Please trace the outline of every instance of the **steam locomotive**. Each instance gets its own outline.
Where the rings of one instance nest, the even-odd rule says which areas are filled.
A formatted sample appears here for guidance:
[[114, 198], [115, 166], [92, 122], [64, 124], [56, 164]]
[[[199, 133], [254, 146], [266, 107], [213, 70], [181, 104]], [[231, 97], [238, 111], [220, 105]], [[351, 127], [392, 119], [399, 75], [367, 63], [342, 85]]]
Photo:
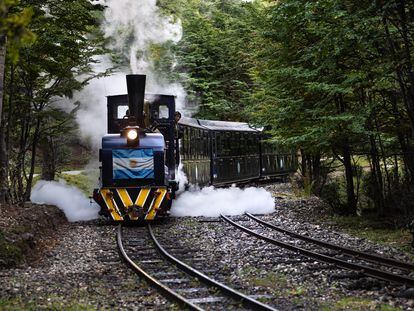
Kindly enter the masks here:
[[167, 215], [179, 185], [176, 177], [179, 163], [181, 164], [190, 184], [222, 186], [278, 176], [284, 176], [296, 170], [297, 164], [295, 153], [290, 150], [282, 150], [267, 142], [261, 130], [251, 127], [245, 123], [202, 120], [183, 117], [175, 110], [175, 96], [156, 94], [145, 94], [146, 75], [126, 75], [128, 95], [107, 96], [107, 122], [108, 133], [102, 137], [102, 147], [99, 152], [100, 170], [100, 182], [99, 189], [94, 189], [93, 198], [101, 207], [101, 214], [115, 221], [149, 221]]

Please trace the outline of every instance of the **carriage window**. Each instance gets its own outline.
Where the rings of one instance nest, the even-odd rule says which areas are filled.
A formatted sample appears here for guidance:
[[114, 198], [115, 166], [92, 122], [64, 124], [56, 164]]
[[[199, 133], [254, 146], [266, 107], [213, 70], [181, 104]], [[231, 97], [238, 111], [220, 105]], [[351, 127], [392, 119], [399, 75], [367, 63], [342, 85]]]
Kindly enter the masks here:
[[233, 132], [229, 132], [229, 155], [233, 156], [236, 155], [236, 140], [235, 133]]
[[184, 128], [183, 131], [183, 137], [182, 141], [183, 147], [183, 153], [185, 156], [185, 158], [188, 158], [188, 139], [187, 128]]
[[235, 155], [238, 156], [241, 154], [241, 147], [240, 149], [241, 141], [241, 134], [239, 133], [235, 133], [234, 136], [235, 139], [234, 140], [235, 145], [234, 152]]
[[213, 156], [217, 156], [217, 136], [216, 132], [213, 132], [212, 137], [212, 148]]
[[218, 157], [222, 156], [222, 152], [221, 133], [219, 132], [217, 133], [216, 134], [216, 152]]
[[198, 130], [198, 155], [199, 157], [197, 158], [201, 159], [203, 154], [203, 142], [204, 144], [203, 139], [202, 130]]
[[224, 137], [225, 137], [223, 149], [224, 149], [224, 156], [228, 156], [231, 155], [231, 146], [232, 142], [231, 141], [231, 136], [229, 132], [226, 132]]
[[129, 106], [127, 105], [120, 105], [118, 106], [117, 107], [117, 119], [123, 119], [127, 114], [127, 110], [128, 112]]
[[168, 106], [162, 105], [160, 105], [159, 108], [159, 116], [157, 116], [161, 119], [162, 118], [168, 119], [169, 117], [169, 111]]
[[203, 147], [203, 143], [202, 132], [201, 130], [198, 130], [198, 140], [197, 138], [198, 144], [198, 153], [199, 159], [202, 158], [203, 150], [202, 145]]
[[247, 153], [247, 146], [246, 135], [245, 133], [241, 133], [240, 151], [240, 152], [243, 156], [244, 155]]
[[200, 157], [200, 151], [201, 147], [200, 149], [201, 143], [200, 135], [200, 131], [198, 128], [196, 131], [196, 155], [198, 160]]
[[232, 132], [228, 132], [226, 136], [227, 138], [227, 148], [228, 146], [227, 150], [228, 154], [227, 155], [231, 156], [233, 155], [234, 143], [234, 138]]
[[203, 131], [203, 136], [204, 144], [203, 149], [204, 147], [203, 154], [204, 158], [208, 157], [209, 155], [209, 146], [208, 142], [209, 142], [208, 136], [208, 132], [207, 131]]
[[193, 141], [192, 132], [192, 128], [189, 128], [188, 131], [188, 150], [189, 158], [192, 158], [193, 154], [193, 147], [192, 145]]
[[257, 141], [256, 136], [257, 135], [253, 134], [251, 136], [251, 152], [250, 152], [252, 155], [256, 153], [256, 149]]
[[193, 149], [194, 158], [197, 159], [198, 157], [198, 137], [197, 133], [198, 134], [196, 129], [193, 129], [193, 140], [192, 144], [194, 148]]

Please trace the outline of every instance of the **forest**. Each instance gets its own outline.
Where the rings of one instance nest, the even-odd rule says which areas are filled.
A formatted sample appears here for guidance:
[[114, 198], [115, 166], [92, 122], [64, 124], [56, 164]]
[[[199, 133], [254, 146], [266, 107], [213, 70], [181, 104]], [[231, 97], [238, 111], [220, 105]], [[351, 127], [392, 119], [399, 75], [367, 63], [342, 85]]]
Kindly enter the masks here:
[[[325, 200], [336, 213], [343, 215], [364, 215], [368, 213], [401, 220], [407, 224], [413, 215], [414, 189], [414, 2], [402, 0], [353, 1], [263, 0], [251, 1], [231, 0], [158, 0], [157, 4], [162, 13], [182, 22], [183, 34], [181, 41], [153, 45], [150, 52], [158, 75], [172, 82], [180, 82], [186, 90], [188, 104], [199, 107], [196, 116], [209, 119], [243, 121], [268, 129], [272, 141], [282, 148], [296, 149], [300, 160], [300, 167], [292, 180], [302, 194], [319, 196]], [[69, 98], [96, 77], [92, 69], [98, 55], [111, 52], [100, 28], [104, 7], [99, 1], [78, 0], [3, 0], [0, 5], [0, 202], [21, 202], [29, 199], [35, 172], [39, 168], [42, 179], [52, 180], [70, 156], [64, 146], [77, 137], [77, 127], [74, 117], [80, 103], [75, 103], [71, 112], [64, 112], [55, 105], [56, 98]]]

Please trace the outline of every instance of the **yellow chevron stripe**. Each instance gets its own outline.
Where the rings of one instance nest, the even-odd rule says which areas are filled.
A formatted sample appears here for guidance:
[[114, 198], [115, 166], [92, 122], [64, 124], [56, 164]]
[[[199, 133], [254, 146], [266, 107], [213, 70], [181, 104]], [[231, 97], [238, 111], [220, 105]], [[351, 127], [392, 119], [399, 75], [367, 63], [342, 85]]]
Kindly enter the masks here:
[[101, 194], [113, 219], [116, 221], [118, 221], [123, 220], [123, 219], [119, 210], [112, 196], [113, 195], [111, 191], [108, 189], [101, 189]]
[[145, 188], [141, 189], [139, 194], [136, 200], [135, 205], [139, 206], [143, 208], [148, 197], [151, 189], [149, 188]]
[[[124, 188], [118, 188], [117, 191], [122, 202], [126, 210], [127, 208], [133, 205], [133, 203], [126, 189]], [[130, 212], [128, 214], [131, 220], [136, 220], [139, 218], [135, 216], [134, 217], [134, 213]]]
[[147, 220], [153, 220], [155, 217], [158, 209], [159, 209], [162, 202], [167, 192], [168, 191], [164, 188], [159, 188], [156, 192], [154, 199], [145, 218]]
[[125, 207], [127, 207], [133, 205], [133, 203], [126, 189], [124, 188], [118, 188], [117, 191], [121, 199], [121, 200]]

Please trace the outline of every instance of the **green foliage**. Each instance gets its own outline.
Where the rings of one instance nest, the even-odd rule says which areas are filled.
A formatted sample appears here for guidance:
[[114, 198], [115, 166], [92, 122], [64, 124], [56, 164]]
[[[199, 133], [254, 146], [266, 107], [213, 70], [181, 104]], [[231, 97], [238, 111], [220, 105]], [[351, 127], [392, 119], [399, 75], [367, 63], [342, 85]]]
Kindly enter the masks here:
[[344, 297], [328, 307], [322, 309], [325, 310], [333, 310], [337, 311], [342, 310], [355, 310], [353, 311], [362, 310], [369, 310], [390, 311], [397, 311], [403, 309], [386, 304], [376, 302], [371, 299], [369, 299], [358, 297]]
[[[350, 76], [357, 80], [355, 71], [348, 66], [355, 61], [354, 51], [358, 42], [349, 29], [360, 17], [346, 14], [346, 6], [334, 1], [308, 2], [304, 5], [303, 1], [283, 1], [278, 4], [267, 8], [269, 18], [262, 23], [263, 31], [264, 49], [259, 52], [260, 58], [256, 81], [260, 88], [255, 94], [256, 104], [252, 110], [254, 116], [264, 124], [272, 123], [274, 134], [285, 139], [288, 144], [304, 148], [309, 151], [328, 152], [333, 149], [340, 147], [344, 136], [351, 137], [357, 140], [363, 135], [366, 113], [360, 110], [361, 107], [352, 105], [355, 90], [350, 83]], [[339, 99], [343, 101], [345, 107], [341, 109], [338, 103]]]
[[[7, 105], [5, 110], [7, 123], [5, 137], [10, 165], [10, 197], [12, 201], [28, 200], [30, 195], [37, 152], [40, 144], [43, 155], [54, 156], [43, 161], [54, 164], [59, 156], [55, 149], [64, 146], [69, 135], [73, 130], [73, 114], [76, 108], [69, 100], [62, 101], [56, 106], [57, 99], [63, 97], [70, 98], [74, 92], [82, 89], [94, 75], [92, 73], [92, 65], [96, 62], [95, 56], [103, 53], [103, 42], [99, 30], [99, 19], [102, 6], [94, 4], [87, 0], [72, 0], [68, 1], [50, 0], [40, 2], [33, 0], [22, 0], [15, 4], [15, 10], [29, 10], [34, 13], [30, 22], [27, 26], [28, 30], [36, 35], [36, 40], [30, 45], [23, 45], [19, 47], [19, 61], [13, 64], [10, 53], [8, 57], [6, 97]], [[64, 107], [66, 111], [73, 110], [69, 115], [58, 110]], [[66, 132], [66, 136], [62, 138], [62, 132]]]
[[18, 55], [18, 49], [23, 45], [31, 44], [35, 39], [34, 33], [29, 30], [28, 27], [33, 15], [33, 11], [31, 7], [22, 7], [19, 0], [4, 0], [0, 2], [0, 39], [3, 35], [7, 37], [9, 57], [16, 63]]
[[71, 96], [74, 90], [80, 90], [89, 79], [78, 79], [81, 74], [91, 73], [91, 64], [95, 63], [93, 56], [101, 52], [99, 43], [87, 34], [92, 32], [97, 23], [92, 13], [94, 8], [90, 1], [80, 0], [66, 1], [62, 6], [60, 1], [54, 0], [44, 1], [40, 4], [35, 1], [22, 1], [26, 6], [30, 6], [35, 13], [30, 24], [30, 30], [36, 34], [37, 40], [32, 46], [21, 48], [21, 58], [19, 62], [19, 68], [32, 86], [34, 95], [33, 102], [35, 109], [39, 110], [49, 101], [52, 96]]
[[412, 235], [404, 228], [396, 228], [394, 223], [390, 222], [386, 223], [384, 219], [380, 219], [374, 215], [352, 216], [337, 216], [328, 217], [325, 219], [340, 229], [352, 235], [367, 239], [374, 242], [398, 248], [408, 253], [412, 251], [411, 245]]
[[[328, 188], [332, 200], [346, 212], [356, 214], [358, 191], [354, 179], [360, 175], [352, 166], [353, 155], [369, 155], [370, 168], [376, 167], [375, 195], [383, 198], [375, 202], [375, 207], [380, 213], [384, 213], [384, 202], [387, 190], [393, 187], [387, 168], [379, 163], [386, 161], [397, 170], [399, 160], [405, 168], [403, 178], [409, 183], [414, 179], [414, 102], [409, 100], [414, 97], [413, 53], [414, 37], [412, 15], [414, 4], [392, 0], [380, 2], [365, 1], [354, 3], [335, 0], [311, 1], [294, 0], [245, 2], [234, 0], [221, 1], [215, 0], [170, 1], [158, 0], [161, 11], [181, 19], [183, 27], [183, 39], [176, 46], [169, 44], [154, 47], [152, 53], [160, 73], [168, 72], [169, 79], [182, 81], [189, 94], [189, 101], [199, 106], [198, 117], [228, 120], [246, 120], [268, 128], [273, 140], [286, 147], [300, 149], [305, 169], [302, 173], [309, 191], [320, 194], [329, 172], [335, 170], [333, 161], [324, 161], [320, 159], [337, 159], [346, 173], [345, 196], [342, 185], [337, 197], [334, 201], [335, 192]], [[389, 157], [394, 153], [408, 155], [396, 160]]]
[[21, 298], [0, 298], [0, 309], [6, 311], [33, 311], [41, 309], [49, 310], [54, 311], [62, 310], [67, 311], [92, 311], [97, 309], [87, 303], [81, 303], [75, 300], [68, 303], [63, 301], [67, 300], [62, 298], [62, 297], [51, 295], [44, 298], [48, 302], [46, 306], [39, 307], [40, 303], [36, 301], [25, 301]]
[[[253, 18], [257, 8], [250, 4], [243, 4], [239, 1], [205, 1], [195, 0], [189, 2], [177, 1], [159, 1], [160, 7], [166, 12], [174, 14], [182, 20], [183, 32], [183, 38], [172, 50], [179, 65], [173, 68], [176, 74], [171, 77], [182, 81], [189, 95], [188, 100], [192, 106], [197, 105], [199, 109], [198, 116], [203, 118], [233, 120], [241, 120], [245, 117], [243, 112], [248, 100], [252, 85], [252, 81], [249, 72], [252, 65], [250, 41], [255, 34], [255, 26]], [[172, 68], [172, 59], [169, 60], [170, 68]]]
[[[379, 196], [378, 191], [386, 193], [385, 187], [391, 180], [385, 166], [381, 166], [379, 154], [411, 153], [413, 123], [410, 131], [410, 112], [404, 109], [410, 105], [401, 95], [414, 81], [403, 77], [412, 67], [403, 72], [395, 66], [397, 59], [407, 65], [412, 63], [414, 54], [405, 47], [406, 55], [402, 54], [403, 46], [413, 43], [412, 21], [408, 21], [400, 11], [402, 5], [386, 0], [384, 4], [362, 1], [357, 4], [336, 0], [312, 1], [284, 0], [270, 3], [263, 8], [257, 21], [260, 36], [257, 37], [259, 49], [255, 50], [255, 68], [251, 71], [256, 87], [252, 96], [254, 104], [249, 109], [251, 116], [261, 125], [272, 125], [271, 134], [286, 145], [300, 149], [304, 155], [338, 158], [348, 173], [346, 186], [347, 200], [356, 196], [351, 176], [356, 176], [349, 159], [350, 154], [373, 154], [370, 160], [371, 167], [377, 166], [375, 196]], [[406, 155], [403, 162], [407, 169], [406, 179], [412, 178], [414, 158]], [[339, 199], [333, 189], [328, 189], [332, 202]], [[375, 207], [383, 213], [384, 200], [378, 200]], [[412, 4], [405, 4], [404, 10], [411, 13], [414, 8]], [[409, 141], [405, 146], [402, 136]], [[399, 161], [387, 161], [393, 165]], [[385, 174], [386, 179], [380, 183]]]
[[85, 174], [71, 175], [63, 173], [58, 176], [66, 181], [69, 185], [77, 187], [79, 189], [88, 196], [93, 192], [93, 189], [95, 185], [94, 183], [97, 179], [98, 176], [92, 176], [94, 177]]

